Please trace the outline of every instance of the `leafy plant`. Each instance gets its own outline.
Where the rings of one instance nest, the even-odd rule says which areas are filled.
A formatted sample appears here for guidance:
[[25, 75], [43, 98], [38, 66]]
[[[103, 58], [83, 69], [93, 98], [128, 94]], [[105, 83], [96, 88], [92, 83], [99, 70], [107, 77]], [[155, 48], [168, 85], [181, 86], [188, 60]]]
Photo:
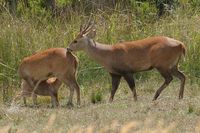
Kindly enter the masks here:
[[95, 91], [92, 92], [91, 97], [91, 101], [93, 104], [101, 102], [103, 98], [103, 95], [101, 91], [99, 90], [95, 92]]

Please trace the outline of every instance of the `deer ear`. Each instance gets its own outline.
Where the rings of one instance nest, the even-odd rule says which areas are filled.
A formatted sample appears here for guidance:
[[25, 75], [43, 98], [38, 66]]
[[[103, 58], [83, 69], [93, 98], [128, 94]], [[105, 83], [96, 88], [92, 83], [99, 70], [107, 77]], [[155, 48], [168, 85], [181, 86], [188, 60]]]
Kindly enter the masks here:
[[96, 34], [96, 29], [91, 29], [93, 30], [89, 30], [91, 31], [87, 33], [86, 36], [92, 39], [95, 38]]

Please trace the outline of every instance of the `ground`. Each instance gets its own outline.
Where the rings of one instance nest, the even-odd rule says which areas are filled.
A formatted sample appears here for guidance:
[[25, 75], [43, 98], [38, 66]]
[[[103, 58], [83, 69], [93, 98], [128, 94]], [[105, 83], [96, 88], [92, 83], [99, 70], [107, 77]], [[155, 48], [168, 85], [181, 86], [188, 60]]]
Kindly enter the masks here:
[[[23, 104], [12, 106], [0, 105], [0, 127], [4, 130], [19, 131], [34, 132], [32, 131], [41, 132], [65, 132], [63, 131], [79, 132], [85, 130], [85, 132], [125, 132], [129, 129], [132, 132], [168, 132], [181, 133], [200, 132], [200, 96], [198, 91], [199, 87], [198, 84], [194, 84], [186, 83], [184, 99], [180, 100], [178, 99], [179, 85], [179, 81], [174, 81], [160, 96], [157, 101], [152, 101], [155, 91], [162, 82], [154, 80], [156, 81], [137, 82], [138, 101], [136, 103], [133, 99], [126, 83], [123, 81], [116, 94], [113, 103], [108, 103], [109, 91], [103, 93], [103, 100], [99, 103], [95, 104], [91, 103], [90, 96], [82, 94], [82, 102], [80, 107], [75, 106], [70, 109], [66, 107], [66, 97], [62, 98], [60, 95], [61, 108], [53, 109], [49, 107], [49, 100], [45, 100], [39, 97], [39, 107], [31, 107], [31, 101], [29, 107], [24, 107]], [[102, 88], [104, 83], [100, 83], [98, 84], [89, 86], [89, 90], [98, 85]], [[62, 87], [61, 91], [67, 93], [65, 87]], [[75, 98], [74, 103], [75, 105]]]

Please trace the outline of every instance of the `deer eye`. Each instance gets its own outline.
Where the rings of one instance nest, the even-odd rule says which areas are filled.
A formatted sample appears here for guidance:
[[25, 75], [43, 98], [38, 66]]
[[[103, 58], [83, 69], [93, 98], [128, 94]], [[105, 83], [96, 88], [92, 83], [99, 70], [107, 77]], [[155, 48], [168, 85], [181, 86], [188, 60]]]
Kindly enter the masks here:
[[77, 43], [77, 40], [76, 40], [72, 43]]

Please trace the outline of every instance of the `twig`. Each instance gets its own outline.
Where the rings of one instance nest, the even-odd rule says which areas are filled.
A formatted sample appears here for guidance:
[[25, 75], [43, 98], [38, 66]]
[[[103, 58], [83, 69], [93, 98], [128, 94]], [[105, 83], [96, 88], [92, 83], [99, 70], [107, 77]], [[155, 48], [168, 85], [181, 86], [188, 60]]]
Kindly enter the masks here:
[[97, 70], [105, 68], [103, 67], [92, 67], [94, 68], [83, 69], [78, 72], [82, 72], [90, 70]]

